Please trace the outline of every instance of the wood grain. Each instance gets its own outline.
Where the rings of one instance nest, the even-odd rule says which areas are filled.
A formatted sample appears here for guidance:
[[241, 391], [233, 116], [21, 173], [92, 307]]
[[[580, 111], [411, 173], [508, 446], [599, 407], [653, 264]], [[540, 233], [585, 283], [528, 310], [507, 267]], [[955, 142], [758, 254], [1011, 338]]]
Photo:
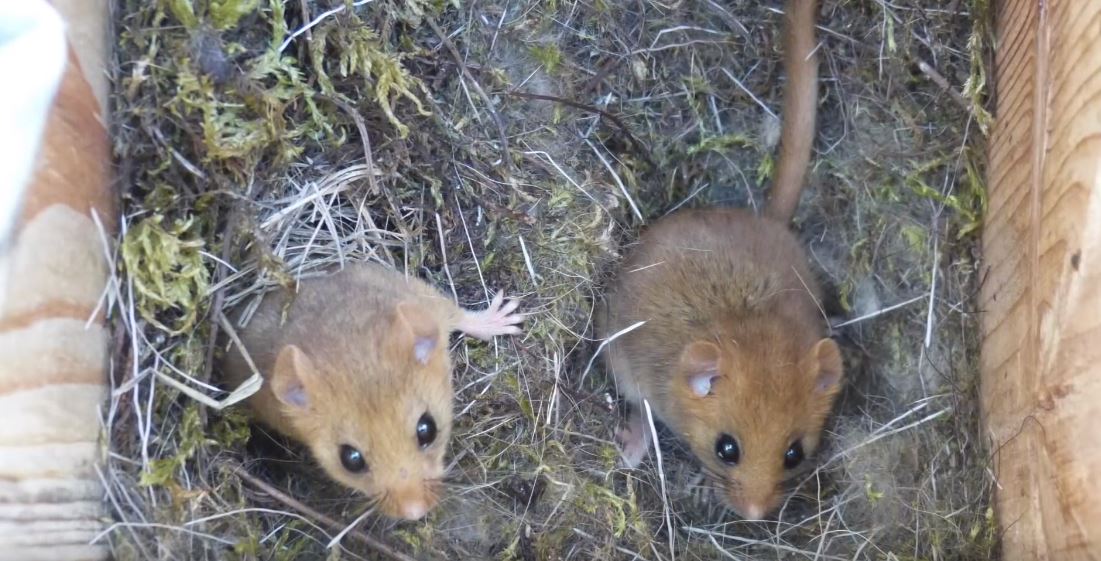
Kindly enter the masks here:
[[[62, 1], [58, 6], [69, 31], [69, 58], [47, 121], [33, 174], [24, 196], [15, 233], [0, 260], [0, 303], [0, 408], [4, 422], [0, 432], [0, 560], [100, 561], [108, 557], [107, 545], [92, 542], [105, 528], [104, 490], [95, 468], [104, 450], [100, 416], [107, 397], [106, 373], [109, 336], [101, 303], [109, 274], [104, 235], [111, 236], [115, 225], [115, 199], [110, 178], [110, 144], [103, 112], [106, 80], [104, 75], [106, 2], [96, 0], [87, 3]], [[98, 218], [105, 231], [101, 232], [93, 217]], [[93, 84], [98, 84], [101, 95], [97, 97]]]
[[993, 441], [997, 514], [1003, 533], [1003, 551], [1005, 560], [1101, 560], [1101, 448], [1096, 428], [1101, 416], [1101, 164], [1101, 1], [1000, 1], [996, 24], [999, 43], [995, 57], [996, 124], [991, 137], [988, 178], [990, 205], [982, 239], [986, 272], [981, 295], [983, 313], [982, 402], [986, 426]]

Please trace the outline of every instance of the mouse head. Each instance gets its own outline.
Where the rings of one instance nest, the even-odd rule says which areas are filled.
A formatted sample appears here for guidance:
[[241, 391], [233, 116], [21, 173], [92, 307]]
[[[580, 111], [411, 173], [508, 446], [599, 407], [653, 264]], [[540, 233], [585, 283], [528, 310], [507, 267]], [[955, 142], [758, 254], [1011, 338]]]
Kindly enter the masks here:
[[446, 340], [435, 317], [419, 306], [402, 302], [395, 307], [389, 321], [370, 329], [363, 339], [342, 352], [325, 345], [326, 354], [290, 344], [279, 350], [271, 378], [271, 389], [281, 405], [282, 412], [309, 447], [316, 460], [331, 478], [376, 500], [380, 511], [389, 517], [419, 520], [438, 502], [440, 482], [444, 474], [443, 460], [452, 424], [452, 390]]
[[820, 339], [808, 347], [781, 337], [764, 344], [718, 343], [706, 340], [693, 341], [684, 348], [679, 358], [672, 397], [687, 419], [683, 429], [694, 453], [706, 469], [720, 484], [727, 504], [745, 518], [758, 519], [774, 512], [783, 497], [782, 486], [817, 448], [823, 426], [839, 390], [842, 377], [842, 362], [839, 348], [831, 338]]

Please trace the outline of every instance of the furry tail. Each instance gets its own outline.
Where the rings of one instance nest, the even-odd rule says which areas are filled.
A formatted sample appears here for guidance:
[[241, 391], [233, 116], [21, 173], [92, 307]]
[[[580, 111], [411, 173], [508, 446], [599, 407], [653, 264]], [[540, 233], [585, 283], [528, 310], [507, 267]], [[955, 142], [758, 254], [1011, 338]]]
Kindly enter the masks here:
[[785, 12], [786, 37], [785, 60], [787, 80], [782, 117], [783, 121], [777, 170], [765, 216], [786, 223], [790, 221], [795, 212], [806, 177], [814, 138], [818, 92], [818, 62], [815, 30], [818, 0], [787, 0]]

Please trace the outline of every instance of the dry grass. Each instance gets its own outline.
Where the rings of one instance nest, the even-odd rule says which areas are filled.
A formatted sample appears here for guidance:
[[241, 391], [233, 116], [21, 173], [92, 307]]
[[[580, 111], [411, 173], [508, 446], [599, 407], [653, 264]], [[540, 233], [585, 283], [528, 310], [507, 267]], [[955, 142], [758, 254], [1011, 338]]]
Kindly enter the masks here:
[[[126, 202], [115, 289], [117, 338], [105, 479], [117, 523], [103, 537], [121, 559], [922, 559], [990, 559], [996, 553], [985, 445], [977, 426], [974, 232], [983, 214], [983, 60], [985, 32], [982, 0], [925, 8], [917, 1], [825, 0], [820, 23], [823, 93], [812, 185], [796, 224], [834, 298], [828, 305], [845, 346], [851, 380], [814, 473], [806, 474], [778, 521], [750, 524], [724, 512], [684, 450], [666, 436], [641, 471], [617, 470], [611, 435], [617, 419], [610, 381], [592, 358], [591, 315], [606, 274], [639, 227], [682, 205], [759, 205], [770, 173], [783, 80], [778, 47], [779, 2], [500, 0], [478, 2], [273, 0], [118, 0], [115, 139]], [[267, 291], [353, 260], [380, 261], [429, 279], [468, 307], [480, 306], [498, 287], [522, 296], [533, 316], [523, 337], [454, 344], [457, 421], [446, 500], [424, 523], [394, 523], [364, 514], [364, 502], [323, 479], [300, 448], [250, 427], [217, 379], [223, 311], [246, 314]]]

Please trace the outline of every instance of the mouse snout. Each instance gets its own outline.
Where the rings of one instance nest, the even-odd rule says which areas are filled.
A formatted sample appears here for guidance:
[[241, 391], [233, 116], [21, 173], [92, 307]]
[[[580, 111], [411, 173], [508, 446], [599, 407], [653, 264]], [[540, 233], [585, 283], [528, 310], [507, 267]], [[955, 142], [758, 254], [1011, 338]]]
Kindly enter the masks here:
[[407, 520], [414, 521], [421, 519], [427, 514], [429, 507], [422, 499], [412, 499], [400, 505], [400, 513], [402, 517]]
[[386, 499], [381, 506], [382, 510], [391, 517], [400, 518], [411, 521], [421, 520], [439, 501], [438, 484], [434, 482], [412, 479], [407, 476], [395, 482], [395, 486], [387, 490], [385, 494]]
[[779, 493], [773, 491], [771, 492], [764, 492], [745, 494], [738, 496], [728, 496], [728, 503], [739, 515], [748, 520], [762, 520], [769, 515], [779, 506], [780, 498]]
[[758, 503], [745, 503], [738, 508], [740, 514], [748, 520], [761, 520], [765, 514], [765, 507]]

